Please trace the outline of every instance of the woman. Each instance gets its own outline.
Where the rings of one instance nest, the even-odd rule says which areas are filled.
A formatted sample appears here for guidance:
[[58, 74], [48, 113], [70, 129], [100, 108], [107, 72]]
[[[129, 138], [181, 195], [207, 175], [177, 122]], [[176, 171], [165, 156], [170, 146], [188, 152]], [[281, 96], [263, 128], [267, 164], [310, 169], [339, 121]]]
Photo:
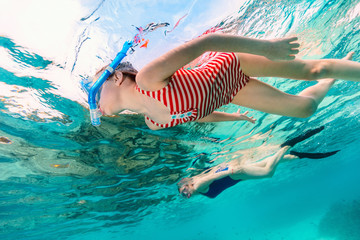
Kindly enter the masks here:
[[310, 130], [303, 134], [295, 138], [288, 140], [280, 146], [280, 150], [275, 155], [268, 157], [263, 160], [253, 163], [249, 163], [236, 159], [211, 168], [198, 175], [188, 178], [182, 179], [178, 184], [179, 193], [184, 197], [189, 198], [195, 194], [201, 194], [210, 198], [214, 198], [220, 194], [223, 191], [239, 182], [244, 180], [265, 178], [269, 178], [273, 176], [277, 167], [280, 162], [297, 158], [322, 158], [334, 155], [337, 151], [325, 153], [302, 153], [291, 151], [289, 155], [285, 155], [289, 149], [296, 144], [309, 138], [315, 134], [318, 133], [324, 129], [324, 126], [316, 129]]
[[[254, 119], [238, 112], [233, 114], [214, 111], [221, 106], [230, 103], [269, 113], [293, 117], [305, 118], [311, 116], [316, 110], [335, 80], [331, 79], [321, 80], [317, 84], [306, 89], [297, 95], [289, 95], [253, 77], [278, 77], [308, 80], [316, 80], [330, 77], [344, 80], [360, 81], [360, 63], [349, 61], [352, 57], [353, 53], [341, 60], [332, 59], [312, 60], [303, 60], [295, 59], [299, 46], [296, 37], [272, 40], [259, 40], [224, 34], [215, 33], [206, 35], [190, 41], [166, 53], [148, 64], [138, 72], [129, 64], [121, 64], [117, 71], [103, 84], [99, 105], [104, 115], [113, 115], [126, 109], [145, 115], [145, 121], [149, 128], [154, 130], [170, 127], [190, 121], [206, 122], [233, 121], [243, 120], [253, 122]], [[190, 62], [197, 63], [194, 69], [188, 70], [186, 68]], [[96, 77], [103, 72], [99, 71]]]

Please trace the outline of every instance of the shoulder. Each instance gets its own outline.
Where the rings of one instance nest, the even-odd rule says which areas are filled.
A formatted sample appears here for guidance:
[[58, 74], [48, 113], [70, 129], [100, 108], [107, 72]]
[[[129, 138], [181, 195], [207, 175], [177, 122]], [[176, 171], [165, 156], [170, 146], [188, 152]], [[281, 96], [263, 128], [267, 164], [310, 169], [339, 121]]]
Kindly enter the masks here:
[[155, 91], [159, 90], [163, 88], [167, 85], [170, 80], [170, 78], [160, 81], [156, 81], [148, 78], [147, 79], [145, 74], [141, 74], [141, 72], [139, 72], [139, 73], [136, 77], [136, 83], [140, 89], [147, 91]]

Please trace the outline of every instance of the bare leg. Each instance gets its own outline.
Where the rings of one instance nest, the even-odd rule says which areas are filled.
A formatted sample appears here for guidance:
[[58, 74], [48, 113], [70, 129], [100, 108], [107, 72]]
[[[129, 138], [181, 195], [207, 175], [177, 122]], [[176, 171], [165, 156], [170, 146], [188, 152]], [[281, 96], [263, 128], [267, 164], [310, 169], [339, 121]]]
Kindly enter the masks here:
[[[299, 95], [303, 96], [307, 96], [313, 98], [316, 102], [317, 105], [319, 105], [322, 100], [323, 100], [327, 93], [335, 82], [335, 79], [322, 79], [315, 85], [311, 87], [307, 88], [300, 93]], [[351, 60], [353, 56], [354, 53], [352, 52], [350, 53], [348, 53], [347, 56], [344, 57], [343, 60]]]
[[[280, 161], [281, 162], [291, 161], [295, 159], [298, 159], [298, 157], [294, 155], [289, 154], [285, 154], [287, 155], [284, 155]], [[253, 166], [260, 167], [264, 167], [268, 164], [269, 158], [267, 158], [263, 160], [258, 162], [252, 163], [250, 164]]]
[[[298, 117], [302, 118], [311, 116], [316, 110], [318, 106], [325, 96], [335, 81], [334, 79], [328, 79], [320, 80], [317, 84], [306, 89], [298, 95], [293, 95], [287, 94], [265, 83], [253, 78], [251, 78], [249, 82], [233, 99], [232, 103], [269, 113], [293, 117]], [[353, 53], [349, 53], [344, 59], [351, 59]], [[283, 70], [282, 75], [283, 76], [287, 75], [287, 70]], [[297, 68], [297, 64], [293, 64], [292, 67]]]
[[314, 113], [316, 109], [316, 105], [314, 100], [307, 96], [303, 96], [291, 95], [283, 92], [263, 82], [253, 78], [252, 77], [245, 87], [241, 89], [233, 99], [232, 103], [242, 106], [257, 110], [268, 113], [275, 114], [292, 117], [305, 118], [310, 116]]
[[240, 60], [241, 66], [244, 73], [251, 77], [277, 77], [294, 79], [305, 80], [314, 80], [327, 78], [331, 78], [355, 81], [360, 81], [360, 63], [356, 62], [350, 60], [354, 52], [342, 59], [331, 59], [309, 60], [302, 60], [298, 59], [291, 61], [272, 61], [264, 57], [250, 54], [237, 53], [237, 55]]
[[275, 155], [268, 157], [260, 162], [255, 163], [247, 165], [248, 166], [241, 166], [242, 169], [245, 169], [245, 171], [248, 175], [248, 176], [244, 178], [244, 176], [243, 172], [237, 173], [235, 173], [230, 177], [236, 180], [237, 179], [241, 179], [252, 178], [250, 179], [258, 178], [271, 177], [273, 176], [278, 165], [281, 161], [290, 147], [291, 146], [286, 146], [282, 148], [281, 148]]

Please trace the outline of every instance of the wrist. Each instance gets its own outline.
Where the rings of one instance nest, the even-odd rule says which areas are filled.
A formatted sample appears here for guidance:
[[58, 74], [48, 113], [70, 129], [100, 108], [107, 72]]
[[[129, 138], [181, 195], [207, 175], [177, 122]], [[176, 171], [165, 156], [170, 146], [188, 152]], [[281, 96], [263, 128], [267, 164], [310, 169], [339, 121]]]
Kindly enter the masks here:
[[271, 49], [273, 49], [274, 41], [272, 40], [262, 40], [263, 42], [260, 49], [261, 53], [260, 55], [264, 56], [268, 58], [271, 57]]

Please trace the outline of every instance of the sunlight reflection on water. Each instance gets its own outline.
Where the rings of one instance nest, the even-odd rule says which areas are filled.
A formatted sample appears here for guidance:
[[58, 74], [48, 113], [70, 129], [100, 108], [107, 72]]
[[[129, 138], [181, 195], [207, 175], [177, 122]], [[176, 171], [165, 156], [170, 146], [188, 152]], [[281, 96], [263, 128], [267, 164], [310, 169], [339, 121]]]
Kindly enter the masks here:
[[[261, 216], [261, 224], [266, 230], [267, 221], [286, 225], [285, 220], [294, 225], [303, 218], [289, 209], [289, 215], [282, 211], [283, 220], [271, 215], [276, 209], [293, 204], [310, 215], [320, 208], [306, 192], [321, 192], [322, 182], [331, 181], [332, 175], [314, 178], [315, 173], [330, 171], [328, 165], [339, 164], [344, 167], [356, 157], [348, 158], [346, 154], [358, 146], [359, 112], [360, 97], [357, 84], [340, 81], [334, 86], [314, 117], [303, 120], [282, 117], [250, 111], [258, 120], [255, 125], [239, 123], [195, 124], [157, 132], [148, 130], [139, 115], [122, 115], [116, 118], [105, 118], [100, 128], [91, 127], [85, 106], [86, 96], [81, 91], [78, 83], [81, 77], [88, 75], [112, 59], [124, 41], [133, 38], [135, 26], [143, 26], [150, 22], [170, 22], [169, 31], [181, 17], [188, 14], [174, 31], [166, 35], [162, 30], [151, 34], [148, 49], [138, 49], [128, 58], [140, 68], [154, 57], [173, 47], [199, 35], [211, 27], [217, 26], [230, 33], [261, 38], [279, 37], [296, 34], [303, 46], [300, 56], [305, 58], [342, 57], [350, 50], [359, 51], [359, 5], [350, 1], [235, 1], [120, 1], [59, 1], [55, 3], [47, 1], [28, 2], [2, 0], [0, 5], [0, 136], [5, 144], [0, 144], [1, 213], [0, 227], [5, 234], [4, 238], [37, 239], [53, 238], [60, 235], [73, 239], [79, 234], [79, 238], [94, 238], [93, 231], [107, 232], [109, 239], [127, 231], [128, 237], [147, 235], [151, 239], [157, 227], [165, 231], [156, 233], [157, 239], [168, 239], [171, 232], [178, 232], [188, 227], [189, 231], [180, 236], [175, 235], [174, 239], [215, 236], [220, 231], [209, 219], [226, 219], [218, 222], [219, 226], [226, 223], [232, 227], [227, 236], [230, 240], [242, 233], [249, 238], [253, 236], [234, 223], [254, 229], [259, 225], [254, 216]], [[320, 125], [327, 125], [322, 135], [299, 147], [302, 151], [327, 151], [341, 149], [340, 155], [323, 161], [311, 162], [304, 160], [282, 166], [276, 179], [269, 182], [246, 183], [228, 190], [224, 197], [213, 201], [197, 197], [186, 202], [179, 198], [175, 185], [178, 181], [192, 172], [192, 163], [203, 162], [206, 167], [238, 157], [261, 158], [271, 153], [287, 136]], [[287, 92], [296, 93], [313, 83], [272, 78], [263, 80]], [[258, 230], [256, 239], [278, 239], [289, 232], [279, 227], [274, 234]], [[236, 111], [237, 107], [227, 106], [221, 109], [229, 112]], [[323, 208], [333, 202], [322, 197]], [[302, 182], [296, 191], [289, 185]], [[303, 197], [306, 209], [297, 199]], [[273, 189], [278, 194], [270, 194], [268, 189]], [[314, 186], [307, 178], [316, 180]], [[288, 192], [287, 198], [279, 199]]]

